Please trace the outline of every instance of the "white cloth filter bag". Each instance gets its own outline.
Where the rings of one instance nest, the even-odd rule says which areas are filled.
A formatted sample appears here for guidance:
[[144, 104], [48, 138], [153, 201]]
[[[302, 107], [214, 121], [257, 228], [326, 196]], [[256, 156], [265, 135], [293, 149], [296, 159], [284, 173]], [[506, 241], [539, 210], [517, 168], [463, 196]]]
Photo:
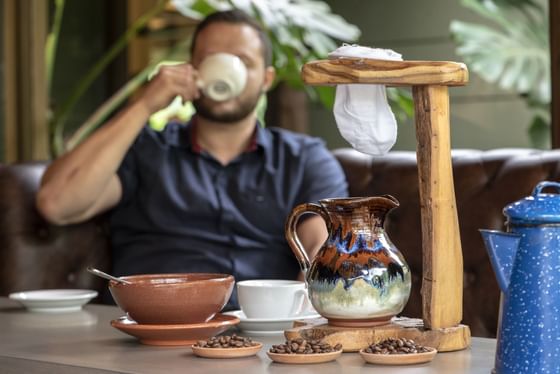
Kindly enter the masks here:
[[[387, 101], [385, 85], [365, 84], [345, 84], [337, 86], [335, 102], [333, 110], [338, 129], [342, 137], [351, 144], [353, 148], [363, 153], [377, 156], [386, 154], [395, 144], [397, 136], [397, 125], [395, 117]], [[357, 57], [387, 60], [402, 60], [402, 56], [392, 50], [372, 48], [355, 45], [344, 45], [329, 54], [329, 58]]]

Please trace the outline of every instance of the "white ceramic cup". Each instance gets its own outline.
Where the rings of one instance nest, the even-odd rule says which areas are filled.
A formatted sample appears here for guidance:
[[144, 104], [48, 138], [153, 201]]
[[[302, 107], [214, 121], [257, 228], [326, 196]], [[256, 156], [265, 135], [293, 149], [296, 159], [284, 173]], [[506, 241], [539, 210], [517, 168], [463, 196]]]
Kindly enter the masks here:
[[247, 78], [247, 70], [245, 65], [240, 58], [234, 55], [226, 53], [215, 53], [205, 58], [198, 67], [198, 84], [204, 95], [216, 101], [225, 101], [237, 96], [245, 89]]
[[248, 280], [237, 282], [238, 301], [242, 310], [246, 317], [257, 319], [273, 319], [288, 318], [301, 315], [310, 309], [311, 305], [308, 298], [306, 286], [304, 282], [292, 280]]

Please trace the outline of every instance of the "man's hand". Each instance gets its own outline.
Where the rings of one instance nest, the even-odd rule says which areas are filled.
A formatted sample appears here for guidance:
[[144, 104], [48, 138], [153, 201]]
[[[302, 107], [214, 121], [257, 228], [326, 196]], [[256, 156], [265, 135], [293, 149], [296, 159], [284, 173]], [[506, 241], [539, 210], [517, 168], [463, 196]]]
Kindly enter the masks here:
[[168, 66], [162, 66], [157, 75], [150, 81], [137, 103], [144, 106], [149, 113], [154, 113], [168, 106], [171, 101], [178, 95], [182, 97], [183, 101], [187, 102], [196, 99], [201, 95], [196, 83], [197, 79], [196, 70], [189, 64], [185, 63], [183, 64]]

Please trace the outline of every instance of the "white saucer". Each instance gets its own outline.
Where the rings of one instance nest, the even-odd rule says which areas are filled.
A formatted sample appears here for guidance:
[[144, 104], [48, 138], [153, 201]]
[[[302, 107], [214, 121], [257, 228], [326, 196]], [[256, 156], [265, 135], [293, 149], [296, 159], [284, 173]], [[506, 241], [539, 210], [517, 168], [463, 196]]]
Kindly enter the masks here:
[[11, 293], [9, 296], [10, 299], [18, 301], [30, 311], [37, 312], [53, 313], [79, 311], [82, 307], [85, 304], [98, 295], [98, 292], [93, 290], [73, 289], [51, 289], [47, 290], [40, 290]]
[[312, 319], [322, 317], [318, 314], [312, 312], [286, 318], [272, 319], [268, 319], [247, 318], [241, 309], [236, 311], [231, 311], [223, 313], [224, 314], [235, 316], [240, 320], [238, 327], [246, 333], [255, 336], [272, 336], [283, 335], [284, 331], [293, 327], [293, 321]]

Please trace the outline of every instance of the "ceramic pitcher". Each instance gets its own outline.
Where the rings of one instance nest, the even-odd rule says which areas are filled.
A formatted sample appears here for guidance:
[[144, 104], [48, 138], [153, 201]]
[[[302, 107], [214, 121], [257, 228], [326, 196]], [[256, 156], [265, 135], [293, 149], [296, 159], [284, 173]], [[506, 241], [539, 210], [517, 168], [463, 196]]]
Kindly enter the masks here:
[[[384, 229], [385, 216], [399, 204], [395, 198], [388, 195], [375, 197], [323, 199], [318, 204], [312, 203], [302, 204], [294, 208], [286, 223], [286, 237], [290, 246], [299, 262], [307, 283], [309, 297], [313, 307], [333, 325], [346, 326], [364, 326], [388, 323], [391, 317], [401, 312], [409, 298], [411, 286], [410, 270], [404, 258], [390, 240]], [[296, 226], [301, 216], [308, 213], [314, 213], [323, 218], [326, 223], [329, 235], [326, 241], [313, 259], [309, 258], [296, 233]]]
[[[552, 182], [541, 182], [535, 188], [530, 196], [504, 207], [504, 214], [507, 219], [508, 232], [480, 229], [499, 285], [503, 293], [500, 320], [497, 337], [498, 341], [495, 362], [495, 374], [549, 373], [560, 373], [560, 194], [560, 183]], [[554, 189], [556, 193], [542, 193], [546, 187]]]

